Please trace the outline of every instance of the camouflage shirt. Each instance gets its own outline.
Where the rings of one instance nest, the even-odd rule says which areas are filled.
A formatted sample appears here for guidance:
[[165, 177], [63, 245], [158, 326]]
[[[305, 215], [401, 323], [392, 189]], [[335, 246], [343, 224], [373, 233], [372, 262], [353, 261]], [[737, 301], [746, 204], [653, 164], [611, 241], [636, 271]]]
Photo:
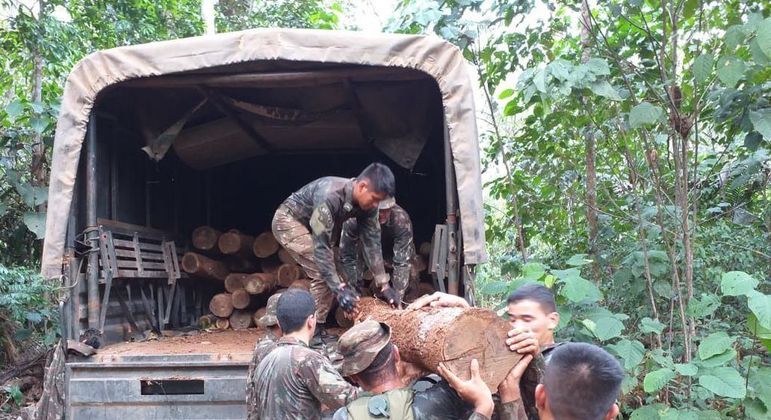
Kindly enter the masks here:
[[255, 375], [257, 367], [264, 357], [268, 355], [271, 351], [277, 347], [277, 339], [273, 335], [269, 335], [258, 342], [255, 346], [250, 364], [248, 369], [246, 389], [246, 398], [247, 420], [260, 420], [256, 411], [256, 407], [258, 399], [256, 390]]
[[[486, 416], [474, 411], [473, 407], [464, 402], [446, 381], [442, 380], [428, 389], [421, 391], [413, 391], [411, 408], [413, 420], [419, 420], [488, 420]], [[332, 420], [368, 420], [375, 417], [358, 416], [350, 412], [349, 406], [337, 409]], [[397, 389], [388, 392], [404, 392], [406, 389]], [[394, 414], [400, 410], [396, 407], [391, 407]]]
[[255, 371], [253, 379], [256, 397], [254, 418], [263, 419], [321, 419], [321, 404], [331, 409], [336, 409], [343, 406], [357, 397], [358, 393], [356, 388], [344, 380], [325, 357], [314, 351], [301, 341], [293, 337], [282, 337], [276, 344], [275, 348], [261, 360]]
[[[402, 296], [408, 285], [410, 271], [410, 263], [415, 253], [414, 249], [412, 224], [408, 213], [398, 205], [394, 205], [387, 220], [381, 226], [382, 241], [389, 239], [393, 241], [393, 286]], [[356, 219], [349, 219], [343, 226], [342, 236], [340, 242], [340, 258], [350, 282], [358, 281], [361, 276], [360, 269], [357, 265], [359, 245], [359, 228]]]
[[521, 400], [528, 419], [533, 420], [539, 419], [535, 398], [535, 389], [542, 380], [546, 365], [550, 359], [552, 350], [563, 343], [557, 343], [542, 347], [540, 352], [528, 366], [520, 380]]
[[323, 177], [308, 184], [289, 196], [283, 203], [297, 220], [309, 227], [314, 243], [314, 257], [322, 278], [332, 290], [337, 290], [342, 282], [336, 270], [333, 248], [340, 240], [343, 223], [349, 219], [355, 219], [360, 227], [359, 233], [364, 247], [364, 256], [377, 281], [381, 284], [388, 280], [383, 267], [380, 232], [377, 208], [366, 212], [353, 204], [353, 180], [337, 177]]

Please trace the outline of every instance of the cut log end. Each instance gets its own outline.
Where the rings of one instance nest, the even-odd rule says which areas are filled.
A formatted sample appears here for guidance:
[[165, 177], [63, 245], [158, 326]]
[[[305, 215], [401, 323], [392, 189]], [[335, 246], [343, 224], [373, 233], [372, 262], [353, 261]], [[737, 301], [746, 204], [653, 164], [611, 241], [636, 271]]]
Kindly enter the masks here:
[[253, 325], [253, 313], [248, 310], [235, 310], [229, 319], [231, 328], [235, 330], [241, 330], [249, 328]]
[[276, 285], [276, 276], [269, 273], [255, 273], [248, 276], [244, 281], [244, 287], [249, 294], [255, 295], [267, 293], [273, 289]]
[[430, 242], [422, 242], [419, 247], [418, 252], [421, 256], [427, 257], [430, 255], [432, 246]]
[[218, 245], [220, 252], [227, 255], [241, 255], [247, 257], [253, 254], [252, 249], [252, 245], [254, 241], [254, 237], [244, 234], [234, 230], [222, 234], [219, 238]]
[[210, 311], [215, 315], [222, 318], [226, 318], [230, 316], [234, 309], [232, 299], [232, 295], [228, 293], [221, 293], [214, 296], [211, 300], [209, 306]]
[[258, 325], [259, 320], [267, 313], [267, 308], [263, 307], [255, 311], [253, 315], [253, 321], [254, 325]]
[[245, 309], [250, 305], [251, 301], [251, 296], [244, 288], [234, 291], [231, 296], [232, 298], [232, 304], [235, 309]]
[[288, 288], [298, 288], [303, 289], [307, 291], [310, 291], [311, 283], [309, 279], [297, 279], [290, 284]]
[[219, 238], [222, 233], [219, 231], [209, 226], [200, 226], [193, 231], [192, 236], [192, 244], [197, 249], [205, 251], [216, 251]]
[[278, 284], [283, 287], [289, 287], [293, 282], [299, 278], [300, 274], [299, 268], [296, 264], [293, 263], [289, 264], [283, 264], [278, 270], [276, 274]]
[[268, 231], [269, 232], [264, 232], [256, 237], [253, 243], [252, 249], [255, 256], [259, 258], [266, 258], [274, 254], [279, 251], [280, 245], [276, 240], [272, 232]]
[[244, 288], [246, 279], [249, 277], [249, 274], [241, 273], [231, 273], [225, 278], [224, 283], [225, 290], [229, 293], [233, 293], [237, 290]]
[[228, 318], [217, 318], [215, 322], [215, 327], [219, 329], [226, 329], [230, 328], [230, 322]]
[[225, 265], [220, 262], [199, 254], [192, 252], [186, 252], [182, 259], [182, 269], [186, 272], [194, 276], [199, 277], [222, 281], [224, 281], [229, 272]]

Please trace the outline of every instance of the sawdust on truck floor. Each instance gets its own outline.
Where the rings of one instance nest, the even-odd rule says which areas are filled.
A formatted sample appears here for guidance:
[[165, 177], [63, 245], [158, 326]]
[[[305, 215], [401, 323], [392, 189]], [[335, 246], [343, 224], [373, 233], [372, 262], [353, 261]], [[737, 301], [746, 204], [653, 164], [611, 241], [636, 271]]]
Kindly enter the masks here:
[[234, 353], [251, 353], [257, 341], [266, 335], [266, 331], [260, 328], [252, 328], [244, 330], [203, 331], [199, 334], [188, 336], [162, 337], [156, 340], [137, 342], [125, 342], [108, 345], [98, 350], [97, 354], [103, 357], [107, 356], [179, 354]]

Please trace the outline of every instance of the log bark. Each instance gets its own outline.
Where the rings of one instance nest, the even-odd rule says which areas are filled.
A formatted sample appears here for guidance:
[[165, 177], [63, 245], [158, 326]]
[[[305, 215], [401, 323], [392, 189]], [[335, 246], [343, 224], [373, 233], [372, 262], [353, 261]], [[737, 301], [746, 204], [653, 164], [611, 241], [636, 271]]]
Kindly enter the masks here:
[[241, 310], [235, 310], [231, 315], [229, 319], [231, 328], [235, 330], [240, 330], [250, 328], [253, 324], [253, 313], [248, 310], [239, 309]]
[[294, 259], [289, 253], [289, 252], [282, 248], [278, 251], [278, 257], [282, 264], [297, 264], [297, 263]]
[[229, 293], [233, 293], [237, 290], [245, 288], [246, 279], [251, 275], [244, 273], [231, 273], [225, 278], [224, 283], [225, 290]]
[[299, 278], [300, 274], [299, 268], [296, 264], [292, 263], [293, 264], [283, 264], [278, 270], [276, 274], [277, 281], [280, 286], [285, 287], [289, 287], [293, 282]]
[[184, 271], [194, 276], [206, 278], [215, 280], [224, 281], [229, 273], [229, 271], [224, 264], [218, 261], [193, 252], [188, 252], [184, 254], [182, 261], [182, 267]]
[[438, 365], [442, 362], [459, 377], [465, 380], [469, 379], [469, 367], [472, 359], [478, 359], [482, 378], [491, 389], [496, 389], [505, 378], [511, 369], [522, 356], [509, 350], [505, 343], [510, 325], [490, 310], [479, 308], [425, 308], [418, 310], [396, 310], [375, 299], [364, 298], [360, 301], [358, 319], [370, 318], [386, 323], [391, 327], [393, 343], [398, 346], [402, 359], [416, 364], [432, 372], [437, 372]]
[[303, 289], [307, 291], [310, 291], [310, 284], [311, 284], [309, 279], [297, 279], [290, 284], [288, 288], [299, 288]]
[[231, 294], [233, 308], [238, 310], [247, 308], [251, 302], [251, 296], [245, 289], [241, 288]]
[[261, 317], [265, 315], [267, 311], [267, 307], [262, 307], [255, 311], [252, 318], [254, 325], [258, 325], [258, 322]]
[[254, 241], [254, 237], [242, 233], [236, 230], [231, 230], [219, 236], [218, 247], [222, 253], [228, 255], [237, 255], [248, 258], [253, 256], [252, 245]]
[[276, 239], [271, 231], [267, 231], [262, 233], [255, 238], [252, 249], [254, 255], [259, 258], [266, 258], [274, 254], [279, 250], [280, 246]]
[[225, 318], [229, 317], [232, 313], [234, 309], [232, 299], [232, 295], [228, 293], [221, 293], [214, 296], [211, 300], [209, 306], [210, 312], [217, 316], [221, 318]]
[[220, 235], [223, 233], [209, 226], [199, 226], [192, 232], [192, 243], [195, 248], [204, 251], [211, 253], [219, 253], [219, 250], [217, 246]]
[[208, 314], [201, 316], [198, 321], [198, 325], [200, 329], [208, 329], [215, 325], [215, 324], [217, 317], [212, 314]]
[[217, 318], [215, 322], [215, 327], [219, 329], [226, 329], [230, 328], [230, 322], [228, 318]]
[[266, 293], [276, 287], [276, 276], [269, 273], [255, 273], [250, 275], [244, 280], [243, 287], [248, 293], [254, 295]]

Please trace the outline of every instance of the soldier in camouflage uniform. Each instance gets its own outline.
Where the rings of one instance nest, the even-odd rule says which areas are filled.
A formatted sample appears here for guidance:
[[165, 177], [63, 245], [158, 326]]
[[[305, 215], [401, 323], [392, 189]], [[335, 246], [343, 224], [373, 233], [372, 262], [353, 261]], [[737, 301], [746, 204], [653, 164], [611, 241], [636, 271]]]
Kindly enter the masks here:
[[387, 166], [377, 163], [369, 165], [356, 179], [333, 177], [321, 178], [308, 184], [288, 197], [277, 210], [273, 218], [272, 229], [277, 240], [302, 267], [311, 279], [311, 290], [317, 309], [317, 321], [323, 328], [335, 297], [346, 311], [352, 311], [358, 299], [356, 291], [341, 280], [336, 268], [333, 247], [339, 243], [343, 222], [354, 217], [359, 225], [359, 232], [364, 248], [364, 255], [383, 296], [389, 301], [398, 300], [398, 295], [390, 286], [383, 265], [378, 218], [378, 202], [395, 195], [394, 175]]
[[361, 397], [341, 408], [334, 415], [333, 420], [363, 420], [387, 418], [416, 420], [425, 419], [471, 419], [478, 420], [489, 419], [493, 411], [493, 401], [489, 391], [479, 375], [478, 364], [472, 363], [472, 378], [468, 381], [463, 381], [447, 371], [443, 372], [449, 382], [458, 392], [454, 391], [446, 381], [442, 381], [423, 391], [418, 391], [410, 387], [405, 387], [400, 377], [397, 365], [400, 361], [398, 348], [390, 341], [390, 328], [385, 324], [370, 319], [354, 326], [340, 337], [338, 348], [343, 357], [341, 369], [343, 375], [361, 385], [366, 392]]
[[324, 356], [309, 348], [308, 344], [316, 327], [315, 308], [312, 297], [307, 291], [300, 289], [287, 289], [278, 300], [276, 310], [276, 317], [284, 335], [277, 341], [275, 348], [262, 358], [255, 370], [252, 380], [255, 386], [254, 408], [249, 409], [253, 419], [321, 419], [321, 405], [333, 410], [343, 406], [357, 397], [358, 390], [343, 379], [337, 371]]
[[[415, 255], [412, 225], [409, 215], [403, 208], [396, 204], [393, 197], [380, 202], [379, 209], [379, 222], [381, 226], [381, 239], [384, 243], [388, 240], [393, 241], [393, 268], [392, 281], [393, 287], [399, 294], [400, 300], [403, 296], [409, 282], [411, 263]], [[340, 243], [340, 258], [345, 270], [349, 282], [358, 287], [362, 272], [359, 262], [360, 247], [359, 240], [359, 228], [356, 219], [350, 219], [344, 223]]]
[[267, 335], [256, 344], [249, 367], [247, 378], [246, 403], [248, 420], [259, 420], [256, 410], [257, 400], [256, 385], [254, 381], [256, 368], [264, 357], [277, 347], [277, 342], [283, 335], [276, 316], [276, 307], [281, 293], [276, 293], [269, 298], [266, 307], [266, 313], [256, 322], [259, 326], [267, 330]]

